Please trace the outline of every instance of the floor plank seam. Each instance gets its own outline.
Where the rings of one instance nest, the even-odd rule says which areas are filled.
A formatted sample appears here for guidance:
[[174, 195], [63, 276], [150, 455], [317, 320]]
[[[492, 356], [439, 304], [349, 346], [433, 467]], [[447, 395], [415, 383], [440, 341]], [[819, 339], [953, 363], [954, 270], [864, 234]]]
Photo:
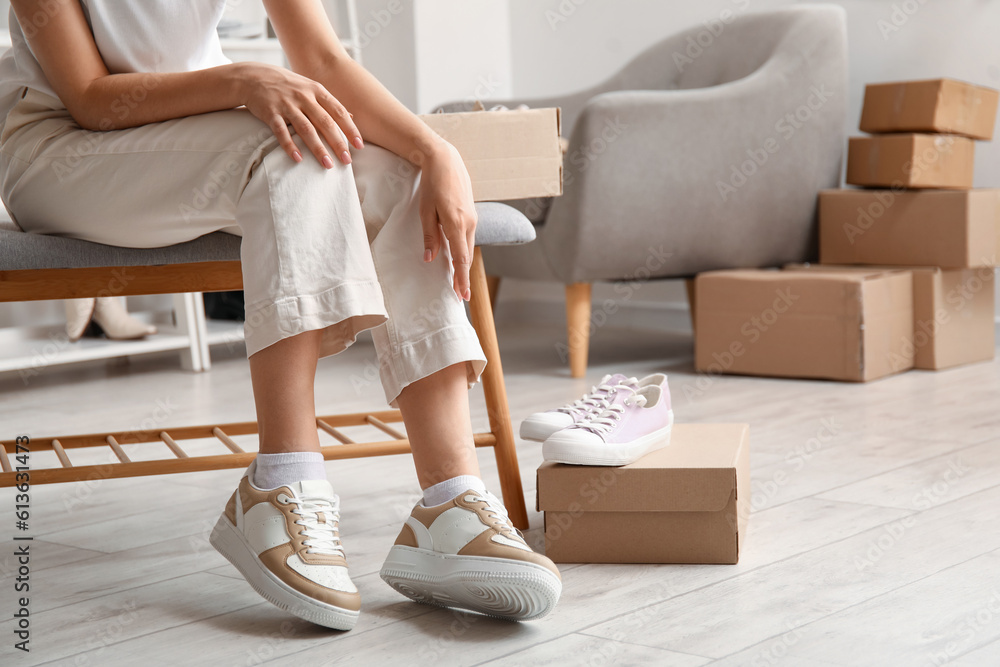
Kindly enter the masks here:
[[846, 612], [855, 607], [872, 602], [895, 592], [916, 584], [929, 578], [934, 577], [981, 557], [987, 554], [1000, 551], [1000, 549], [990, 549], [960, 562], [954, 563], [934, 572], [930, 573], [901, 585], [860, 601], [851, 604], [825, 615], [763, 639], [750, 646], [738, 650], [721, 657], [714, 659], [719, 660], [727, 658], [787, 634], [789, 630], [799, 630]]
[[671, 648], [667, 649], [657, 646], [652, 646], [633, 641], [618, 640], [579, 630], [572, 633], [611, 641], [621, 644], [636, 646], [688, 656], [698, 658], [705, 660], [714, 661], [721, 659]]
[[154, 581], [140, 584], [126, 588], [117, 588], [107, 593], [103, 593], [90, 597], [86, 597], [55, 607], [50, 608], [36, 613], [40, 615], [48, 613], [71, 606], [87, 602], [92, 602], [113, 595], [120, 594], [150, 586], [160, 585], [165, 583], [199, 574], [211, 574], [205, 570], [198, 570]]
[[[101, 648], [108, 648], [114, 646], [120, 646], [129, 642], [136, 640], [154, 636], [162, 632], [172, 631], [193, 624], [201, 623], [238, 611], [257, 606], [262, 603], [255, 603], [249, 605], [210, 616], [167, 627], [162, 627], [153, 631], [108, 644], [104, 644]], [[86, 659], [87, 654], [99, 649], [92, 649], [87, 651], [83, 651], [42, 663], [38, 667], [49, 664], [74, 659], [74, 663], [79, 664], [87, 664]], [[84, 656], [84, 660], [82, 663], [78, 658]]]
[[[887, 474], [902, 470], [913, 465], [924, 463], [928, 461], [946, 456], [955, 455], [966, 449], [979, 446], [984, 443], [980, 443], [964, 446], [946, 453], [936, 455], [912, 461], [894, 468], [887, 469], [865, 477], [856, 479], [837, 486], [831, 487], [810, 495], [784, 501], [774, 505], [770, 505], [759, 511], [769, 510], [774, 509], [806, 497], [816, 497], [820, 495], [834, 491]], [[753, 453], [751, 450], [751, 459]]]
[[[584, 626], [576, 631], [581, 634], [586, 634], [590, 635], [592, 633], [586, 632], [597, 626], [621, 618], [637, 612], [654, 607], [667, 601], [685, 597], [714, 586], [731, 581], [736, 578], [753, 572], [778, 565], [784, 562], [801, 556], [816, 550], [826, 548], [852, 538], [862, 533], [877, 529], [899, 519], [894, 519], [889, 521], [869, 527], [859, 532], [825, 544], [817, 546], [811, 549], [801, 552], [743, 571], [732, 576], [717, 580], [707, 584], [649, 604], [641, 607], [637, 607], [627, 612], [613, 616], [609, 618], [598, 621], [586, 626]], [[933, 576], [950, 568], [963, 563], [957, 563], [941, 570], [898, 587], [898, 589], [919, 581], [929, 576]], [[990, 549], [970, 558], [963, 562], [977, 558], [987, 553], [991, 553], [994, 551], [1000, 551], [1000, 549]], [[783, 632], [767, 638], [761, 641], [767, 641], [785, 633]], [[839, 610], [817, 620], [839, 613], [844, 610]], [[920, 515], [923, 512], [916, 512], [906, 516]], [[722, 657], [728, 657], [740, 651], [737, 651]], [[935, 509], [948, 503], [942, 503], [941, 505], [936, 505]], [[868, 599], [875, 599], [883, 594], [881, 594]], [[855, 605], [850, 605], [844, 609], [850, 608]], [[954, 499], [958, 501], [964, 499]], [[983, 491], [990, 490], [985, 488]], [[591, 635], [595, 637], [600, 635]], [[718, 660], [723, 658], [714, 658]], [[804, 624], [802, 627], [809, 624]], [[861, 604], [860, 602], [854, 604]]]

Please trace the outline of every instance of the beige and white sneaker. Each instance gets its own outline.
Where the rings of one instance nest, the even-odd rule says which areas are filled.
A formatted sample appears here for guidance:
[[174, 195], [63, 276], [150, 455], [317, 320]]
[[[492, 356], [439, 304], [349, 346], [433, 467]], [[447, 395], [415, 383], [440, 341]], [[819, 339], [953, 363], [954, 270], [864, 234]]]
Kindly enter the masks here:
[[382, 579], [402, 594], [418, 602], [468, 610], [511, 620], [528, 620], [540, 618], [550, 612], [558, 601], [562, 587], [559, 571], [550, 559], [533, 551], [510, 523], [505, 507], [493, 494], [468, 490], [445, 504], [427, 508], [418, 502], [404, 525], [380, 572]]
[[212, 531], [210, 543], [237, 568], [252, 587], [269, 602], [297, 616], [323, 626], [347, 631], [356, 625], [360, 607], [360, 596], [348, 573], [348, 566], [339, 535], [339, 499], [327, 480], [308, 480], [270, 490], [258, 489], [252, 482], [255, 461], [242, 479]]

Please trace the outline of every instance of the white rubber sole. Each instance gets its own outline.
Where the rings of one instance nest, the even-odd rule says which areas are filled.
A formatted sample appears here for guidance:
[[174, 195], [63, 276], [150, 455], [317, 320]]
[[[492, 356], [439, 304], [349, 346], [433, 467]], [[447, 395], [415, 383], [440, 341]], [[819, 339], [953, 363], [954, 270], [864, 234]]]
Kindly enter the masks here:
[[541, 565], [507, 559], [443, 554], [424, 549], [399, 545], [394, 545], [391, 550], [380, 572], [381, 578], [401, 594], [417, 602], [434, 605], [468, 610], [503, 619], [521, 621], [542, 618], [554, 608], [561, 594], [562, 584], [559, 578]]
[[627, 443], [599, 443], [581, 442], [570, 438], [560, 439], [558, 432], [543, 443], [543, 460], [552, 462], [576, 465], [607, 466], [623, 466], [634, 462], [646, 454], [669, 446], [673, 422], [673, 415], [671, 411], [669, 422], [667, 426]]
[[309, 597], [287, 585], [270, 572], [261, 562], [243, 536], [223, 513], [217, 522], [210, 536], [210, 544], [237, 568], [246, 580], [259, 595], [276, 606], [294, 615], [319, 625], [339, 630], [350, 630], [355, 626], [360, 612], [346, 609], [324, 603]]
[[539, 442], [542, 442], [567, 426], [555, 426], [550, 424], [532, 421], [530, 417], [521, 422], [519, 430], [519, 434], [522, 439]]

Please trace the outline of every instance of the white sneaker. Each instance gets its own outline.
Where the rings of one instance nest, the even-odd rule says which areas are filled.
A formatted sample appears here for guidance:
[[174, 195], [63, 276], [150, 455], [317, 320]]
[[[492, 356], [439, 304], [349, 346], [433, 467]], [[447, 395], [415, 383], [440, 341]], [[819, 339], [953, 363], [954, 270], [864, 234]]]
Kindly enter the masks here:
[[210, 540], [211, 545], [230, 561], [260, 595], [276, 606], [313, 623], [340, 630], [349, 630], [357, 623], [360, 607], [360, 596], [348, 573], [348, 566], [339, 535], [339, 499], [327, 480], [308, 480], [270, 490], [259, 489], [250, 481], [257, 464], [254, 460], [214, 527]]
[[418, 503], [405, 523], [380, 572], [382, 579], [400, 593], [418, 602], [473, 611], [510, 620], [528, 620], [540, 618], [550, 612], [558, 601], [562, 587], [559, 571], [549, 558], [533, 552], [510, 523], [504, 505], [492, 494], [468, 490], [445, 504], [427, 508]]
[[651, 385], [666, 385], [666, 374], [652, 374], [641, 379], [629, 378], [622, 374], [605, 375], [598, 385], [593, 387], [591, 391], [572, 403], [556, 409], [533, 414], [521, 422], [520, 435], [521, 439], [543, 442], [556, 432], [574, 425], [592, 415], [602, 413], [608, 406], [617, 386], [626, 385], [636, 389]]
[[573, 426], [554, 433], [543, 444], [543, 458], [547, 461], [577, 465], [620, 466], [632, 463], [646, 454], [669, 445], [673, 419], [669, 389], [664, 378], [663, 385], [649, 385], [636, 389], [632, 385], [622, 384], [616, 386], [606, 409], [598, 415], [593, 413]]

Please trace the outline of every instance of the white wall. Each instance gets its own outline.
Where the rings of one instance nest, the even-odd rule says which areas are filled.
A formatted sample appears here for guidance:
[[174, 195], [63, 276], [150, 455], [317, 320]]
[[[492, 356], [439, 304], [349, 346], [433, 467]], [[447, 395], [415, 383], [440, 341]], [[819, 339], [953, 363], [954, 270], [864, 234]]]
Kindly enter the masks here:
[[423, 113], [429, 112], [436, 106], [447, 101], [510, 97], [512, 92], [511, 45], [507, 0], [414, 0], [416, 24], [418, 95], [416, 111]]
[[[640, 51], [675, 32], [717, 17], [724, 9], [739, 14], [798, 4], [787, 0], [701, 0], [697, 3], [680, 0], [510, 0], [514, 94], [519, 97], [557, 94], [582, 88], [609, 76]], [[977, 0], [843, 0], [837, 3], [847, 8], [850, 51], [850, 104], [846, 121], [848, 132], [856, 135], [864, 86], [872, 82], [949, 76], [1000, 89], [1000, 3]], [[1000, 186], [1000, 140], [977, 145], [977, 187]], [[918, 8], [911, 16], [904, 13], [901, 7]]]
[[[365, 66], [378, 77], [395, 96], [415, 112], [424, 113], [446, 101], [508, 97], [512, 94], [510, 16], [506, 0], [358, 0], [359, 22], [362, 35], [362, 55]], [[334, 0], [325, 0], [329, 6]]]
[[[402, 0], [357, 0], [359, 29], [361, 33], [362, 57], [365, 66], [374, 73], [393, 94], [411, 109], [417, 108], [417, 76], [415, 56], [415, 30], [413, 2]], [[335, 4], [335, 0], [323, 0], [328, 7]]]

